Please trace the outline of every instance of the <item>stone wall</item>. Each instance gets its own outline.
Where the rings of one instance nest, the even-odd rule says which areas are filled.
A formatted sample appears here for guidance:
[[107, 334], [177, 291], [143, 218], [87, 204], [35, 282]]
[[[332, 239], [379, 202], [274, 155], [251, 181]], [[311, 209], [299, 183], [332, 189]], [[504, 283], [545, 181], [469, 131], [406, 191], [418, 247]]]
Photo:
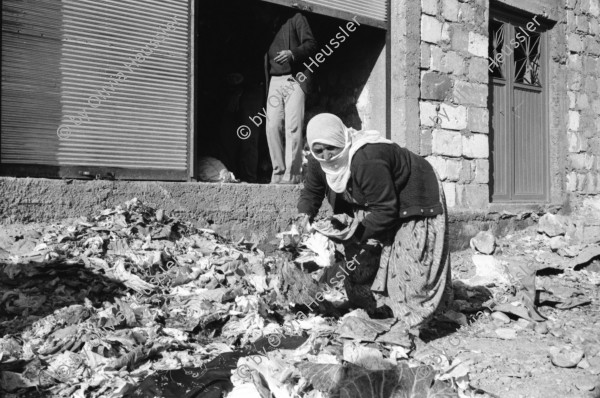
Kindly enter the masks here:
[[489, 203], [489, 150], [488, 135], [489, 131], [488, 92], [488, 32], [489, 7], [487, 1], [460, 2], [456, 0], [421, 0], [421, 75], [420, 120], [421, 125], [420, 152], [435, 167], [443, 181], [448, 207], [485, 210]]
[[[489, 181], [490, 157], [488, 97], [488, 31], [490, 2], [486, 0], [464, 2], [456, 0], [421, 0], [420, 119], [421, 128], [419, 151], [436, 169], [444, 182], [448, 204], [458, 209], [489, 209]], [[545, 18], [550, 27], [548, 34], [549, 58], [548, 69], [550, 185], [548, 202], [558, 204], [570, 202], [575, 209], [584, 196], [600, 194], [600, 0], [553, 0], [549, 2], [501, 0], [509, 8]]]
[[568, 58], [566, 62], [568, 106], [568, 156], [566, 180], [566, 191], [572, 195], [572, 200], [577, 203], [583, 195], [593, 194], [597, 196], [600, 192], [600, 0], [567, 0], [565, 5], [566, 11], [566, 24], [565, 28], [568, 53]]

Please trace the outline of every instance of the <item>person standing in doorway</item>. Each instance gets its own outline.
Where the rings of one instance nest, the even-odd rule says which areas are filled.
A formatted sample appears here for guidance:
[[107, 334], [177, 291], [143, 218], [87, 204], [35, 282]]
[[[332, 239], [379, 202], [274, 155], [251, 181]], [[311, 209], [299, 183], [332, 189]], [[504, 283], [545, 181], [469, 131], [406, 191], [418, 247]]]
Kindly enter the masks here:
[[271, 183], [296, 184], [301, 181], [301, 172], [303, 141], [302, 131], [304, 118], [305, 98], [308, 91], [311, 76], [304, 64], [317, 50], [317, 44], [305, 16], [300, 13], [295, 13], [290, 17], [280, 12], [273, 18], [273, 26], [276, 33], [265, 57], [265, 69], [268, 85], [266, 111], [266, 135], [273, 169]]

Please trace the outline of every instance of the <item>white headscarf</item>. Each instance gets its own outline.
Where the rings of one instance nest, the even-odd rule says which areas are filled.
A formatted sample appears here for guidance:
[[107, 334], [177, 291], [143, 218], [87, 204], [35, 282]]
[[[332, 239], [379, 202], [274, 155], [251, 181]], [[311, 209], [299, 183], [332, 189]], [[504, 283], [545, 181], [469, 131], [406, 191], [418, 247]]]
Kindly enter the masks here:
[[[327, 182], [331, 189], [338, 193], [343, 193], [346, 189], [347, 184], [350, 177], [350, 167], [353, 156], [359, 148], [367, 144], [374, 143], [383, 143], [392, 144], [393, 142], [387, 139], [383, 138], [379, 132], [374, 130], [364, 131], [357, 131], [344, 125], [340, 118], [332, 114], [326, 113], [322, 113], [312, 118], [307, 125], [307, 139], [311, 153], [320, 164], [326, 175]], [[339, 148], [343, 148], [342, 152], [329, 160], [317, 157], [312, 148], [315, 143], [334, 146]]]

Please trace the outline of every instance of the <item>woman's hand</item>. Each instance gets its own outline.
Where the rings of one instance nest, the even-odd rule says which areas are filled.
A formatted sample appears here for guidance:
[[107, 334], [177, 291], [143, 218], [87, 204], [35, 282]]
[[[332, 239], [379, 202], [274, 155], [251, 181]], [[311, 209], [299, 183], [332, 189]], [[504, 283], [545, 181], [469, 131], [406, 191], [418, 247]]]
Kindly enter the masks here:
[[294, 224], [298, 230], [301, 236], [302, 234], [310, 232], [311, 228], [310, 227], [310, 216], [306, 214], [302, 213], [301, 213], [296, 216]]

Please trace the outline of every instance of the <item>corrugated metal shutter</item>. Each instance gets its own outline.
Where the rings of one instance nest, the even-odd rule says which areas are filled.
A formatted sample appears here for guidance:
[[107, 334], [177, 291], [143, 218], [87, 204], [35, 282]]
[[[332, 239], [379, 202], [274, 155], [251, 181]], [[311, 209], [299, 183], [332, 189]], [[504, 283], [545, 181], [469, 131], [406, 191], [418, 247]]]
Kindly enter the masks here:
[[361, 24], [365, 24], [387, 29], [388, 17], [388, 0], [302, 0], [298, 1], [292, 0], [263, 0], [270, 2], [288, 6], [312, 12], [331, 16], [344, 19], [351, 19], [356, 16]]
[[88, 166], [145, 170], [166, 170], [182, 179], [187, 177], [188, 164], [190, 79], [189, 2], [177, 0], [107, 0], [99, 1], [85, 0], [39, 1], [3, 0], [2, 71], [2, 112], [1, 159], [3, 164], [40, 164], [54, 166]]
[[347, 12], [358, 16], [362, 16], [383, 22], [387, 22], [387, 0], [305, 0], [306, 3], [319, 5]]

